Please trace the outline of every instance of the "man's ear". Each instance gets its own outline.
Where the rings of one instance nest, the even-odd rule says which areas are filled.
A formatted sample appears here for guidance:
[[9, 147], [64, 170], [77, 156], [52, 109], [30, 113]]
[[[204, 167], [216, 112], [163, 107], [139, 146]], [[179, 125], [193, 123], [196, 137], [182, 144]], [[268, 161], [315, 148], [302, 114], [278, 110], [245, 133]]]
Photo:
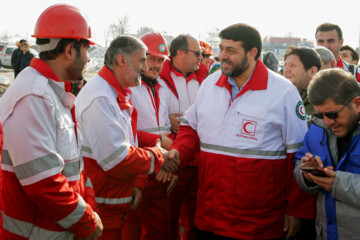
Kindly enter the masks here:
[[120, 66], [125, 66], [127, 63], [127, 57], [126, 59], [125, 55], [122, 54], [118, 54], [116, 58], [117, 60], [117, 65]]
[[258, 52], [257, 48], [253, 47], [255, 48], [250, 49], [247, 53], [248, 59], [251, 60], [255, 61], [255, 58]]
[[319, 71], [317, 67], [316, 66], [312, 66], [309, 70], [309, 71], [311, 78]]
[[74, 44], [68, 44], [65, 48], [64, 53], [65, 57], [70, 60], [72, 58], [75, 56], [76, 56], [76, 50], [73, 45]]
[[357, 112], [359, 115], [360, 113], [360, 96], [356, 96], [351, 102], [352, 105], [356, 113]]

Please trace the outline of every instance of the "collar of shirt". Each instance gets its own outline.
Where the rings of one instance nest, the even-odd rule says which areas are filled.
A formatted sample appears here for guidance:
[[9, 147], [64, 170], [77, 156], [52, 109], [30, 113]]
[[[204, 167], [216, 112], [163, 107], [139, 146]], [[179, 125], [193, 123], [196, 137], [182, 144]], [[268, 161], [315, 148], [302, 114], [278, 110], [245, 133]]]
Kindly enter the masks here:
[[252, 73], [243, 86], [239, 89], [234, 79], [231, 77], [228, 78], [228, 81], [231, 87], [232, 100], [234, 100], [235, 97], [240, 93], [243, 88], [249, 81], [253, 73]]
[[131, 92], [129, 89], [124, 89], [117, 80], [111, 70], [105, 66], [97, 73], [115, 90], [115, 91], [117, 95], [117, 99], [121, 110], [123, 110], [129, 108], [133, 108], [133, 107], [129, 101], [129, 96], [127, 95], [132, 93]]
[[46, 64], [47, 63], [37, 58], [33, 58], [30, 64], [30, 66], [36, 70], [41, 74], [48, 79], [53, 80], [49, 83], [59, 98], [63, 105], [64, 106], [70, 109], [72, 108], [75, 99], [74, 95], [70, 93], [71, 87], [71, 81], [66, 81], [64, 82], [60, 80], [60, 79], [55, 73], [51, 67]]
[[[263, 90], [267, 88], [268, 78], [268, 71], [266, 67], [262, 62], [260, 59], [258, 59], [255, 68], [253, 72], [247, 81], [242, 87], [241, 89], [238, 89], [236, 85], [236, 87], [238, 91], [236, 95], [234, 94], [233, 93], [233, 88], [228, 80], [229, 79], [226, 75], [221, 75], [221, 76], [217, 82], [216, 85], [222, 87], [226, 87], [231, 95], [233, 100], [241, 95], [245, 93], [249, 90]], [[232, 83], [235, 83], [234, 79]]]

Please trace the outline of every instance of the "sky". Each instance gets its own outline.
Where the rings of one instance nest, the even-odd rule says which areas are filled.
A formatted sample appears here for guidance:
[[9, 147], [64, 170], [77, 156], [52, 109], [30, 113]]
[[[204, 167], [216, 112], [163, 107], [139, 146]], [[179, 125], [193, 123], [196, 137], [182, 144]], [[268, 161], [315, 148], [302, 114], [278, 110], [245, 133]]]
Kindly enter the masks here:
[[32, 2], [27, 0], [4, 0], [0, 5], [0, 34], [6, 32], [11, 35], [17, 34], [33, 42], [32, 34], [38, 17], [47, 7], [57, 3], [67, 3], [77, 6], [89, 19], [94, 41], [102, 45], [105, 45], [104, 31], [110, 24], [125, 16], [129, 18], [130, 33], [135, 33], [141, 27], [145, 26], [161, 32], [166, 32], [170, 35], [175, 36], [182, 33], [190, 33], [202, 40], [206, 40], [207, 32], [217, 28], [222, 29], [232, 24], [242, 22], [253, 26], [258, 29], [262, 37], [269, 36], [277, 37], [288, 36], [306, 38], [313, 41], [316, 27], [322, 23], [327, 22], [338, 24], [343, 31], [344, 45], [348, 44], [355, 48], [359, 47], [360, 23], [360, 0], [263, 0], [182, 0], [178, 1], [170, 0], [102, 0], [98, 2], [91, 0], [65, 0], [61, 1], [49, 0], [37, 0]]

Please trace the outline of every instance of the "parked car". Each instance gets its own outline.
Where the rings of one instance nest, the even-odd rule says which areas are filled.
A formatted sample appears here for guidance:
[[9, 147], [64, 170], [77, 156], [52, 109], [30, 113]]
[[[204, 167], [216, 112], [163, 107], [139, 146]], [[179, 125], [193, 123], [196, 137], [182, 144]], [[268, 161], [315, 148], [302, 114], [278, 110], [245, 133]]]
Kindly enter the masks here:
[[[8, 68], [12, 68], [11, 64], [11, 60], [12, 52], [17, 48], [16, 46], [4, 45], [2, 49], [1, 51], [0, 49], [0, 67]], [[33, 49], [30, 48], [30, 52], [36, 57], [38, 57], [38, 52], [37, 52]]]

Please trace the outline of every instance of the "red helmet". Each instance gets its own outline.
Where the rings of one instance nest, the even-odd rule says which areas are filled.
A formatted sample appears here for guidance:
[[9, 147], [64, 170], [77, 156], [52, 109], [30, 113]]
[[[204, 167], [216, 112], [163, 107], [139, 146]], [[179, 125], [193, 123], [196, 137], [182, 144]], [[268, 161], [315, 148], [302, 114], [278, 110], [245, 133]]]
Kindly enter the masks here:
[[200, 40], [199, 42], [201, 47], [201, 49], [205, 55], [213, 55], [212, 49], [210, 45], [206, 42]]
[[160, 57], [167, 59], [169, 59], [168, 54], [168, 49], [166, 40], [163, 37], [160, 33], [147, 33], [141, 37], [141, 39], [148, 48], [147, 52], [148, 54]]
[[46, 9], [40, 16], [37, 21], [33, 37], [38, 38], [72, 38], [80, 40], [81, 39], [89, 40], [91, 45], [96, 44], [90, 40], [91, 36], [91, 30], [86, 17], [81, 13], [79, 9], [73, 6], [66, 4], [55, 4]]

